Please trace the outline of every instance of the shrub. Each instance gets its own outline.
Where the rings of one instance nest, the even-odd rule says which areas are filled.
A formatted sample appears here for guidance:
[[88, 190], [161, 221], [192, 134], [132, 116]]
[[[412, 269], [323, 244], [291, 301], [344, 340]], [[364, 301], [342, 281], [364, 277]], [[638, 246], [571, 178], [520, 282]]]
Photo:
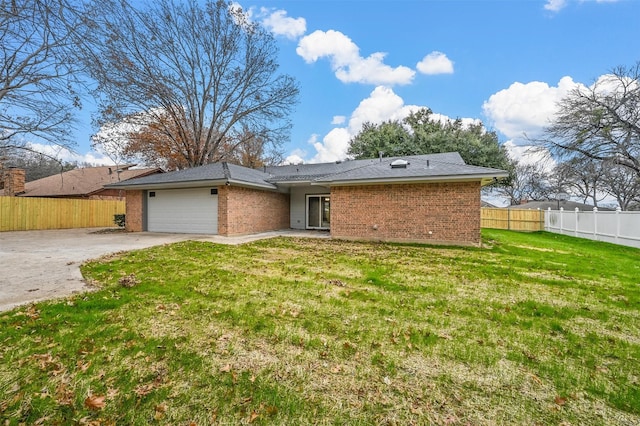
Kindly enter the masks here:
[[115, 214], [114, 217], [114, 222], [117, 226], [122, 227], [124, 227], [126, 222], [125, 219], [125, 214]]

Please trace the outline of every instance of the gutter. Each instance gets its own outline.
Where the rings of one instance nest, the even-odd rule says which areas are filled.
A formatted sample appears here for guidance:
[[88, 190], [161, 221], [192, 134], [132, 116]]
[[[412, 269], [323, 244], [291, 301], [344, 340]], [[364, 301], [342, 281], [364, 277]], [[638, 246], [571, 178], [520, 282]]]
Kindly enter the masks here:
[[392, 184], [431, 182], [451, 182], [472, 181], [476, 181], [480, 180], [483, 184], [488, 184], [494, 179], [508, 177], [508, 173], [504, 172], [505, 173], [487, 174], [453, 175], [449, 175], [428, 177], [423, 176], [415, 177], [382, 178], [347, 180], [329, 180], [312, 182], [311, 185], [327, 185], [331, 186], [346, 185]]
[[217, 179], [215, 180], [196, 180], [192, 181], [170, 182], [150, 183], [128, 184], [125, 183], [104, 185], [104, 188], [109, 189], [123, 189], [127, 190], [146, 189], [157, 189], [192, 188], [214, 186], [221, 186], [225, 184], [226, 180]]
[[128, 184], [111, 184], [103, 186], [106, 189], [114, 189], [135, 190], [139, 189], [143, 190], [166, 189], [201, 188], [199, 187], [204, 187], [232, 185], [251, 188], [256, 188], [274, 190], [278, 190], [277, 186], [268, 183], [262, 184], [252, 182], [248, 182], [226, 178], [227, 179], [205, 180], [186, 181], [176, 182]]

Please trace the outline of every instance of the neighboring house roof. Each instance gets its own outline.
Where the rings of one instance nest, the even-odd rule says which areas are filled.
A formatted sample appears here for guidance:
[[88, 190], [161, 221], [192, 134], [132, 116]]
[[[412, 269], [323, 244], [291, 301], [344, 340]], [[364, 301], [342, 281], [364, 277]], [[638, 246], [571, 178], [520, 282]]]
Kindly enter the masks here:
[[[592, 211], [595, 206], [571, 201], [530, 201], [524, 204], [507, 206], [510, 209], [516, 209], [547, 210], [550, 208], [553, 210], [559, 210], [559, 208], [563, 208], [565, 210], [569, 210], [574, 211], [576, 207], [581, 211]], [[614, 209], [603, 207], [598, 207], [598, 210], [603, 211], [614, 211]]]
[[112, 184], [108, 187], [131, 189], [140, 188], [148, 189], [171, 188], [231, 184], [277, 190], [279, 186], [302, 184], [315, 184], [328, 186], [342, 184], [393, 183], [456, 180], [482, 180], [485, 184], [495, 178], [506, 177], [507, 173], [502, 170], [466, 165], [458, 153], [435, 154], [362, 160], [352, 160], [330, 163], [290, 165], [265, 167], [262, 171], [226, 163], [216, 163], [194, 168]]
[[85, 197], [93, 195], [105, 189], [105, 185], [116, 183], [129, 179], [163, 172], [160, 168], [144, 169], [129, 169], [134, 166], [134, 163], [121, 166], [108, 166], [80, 168], [57, 174], [44, 178], [25, 183], [25, 191], [19, 195], [25, 197]]
[[498, 207], [484, 200], [481, 200], [481, 207], [492, 208], [498, 208]]

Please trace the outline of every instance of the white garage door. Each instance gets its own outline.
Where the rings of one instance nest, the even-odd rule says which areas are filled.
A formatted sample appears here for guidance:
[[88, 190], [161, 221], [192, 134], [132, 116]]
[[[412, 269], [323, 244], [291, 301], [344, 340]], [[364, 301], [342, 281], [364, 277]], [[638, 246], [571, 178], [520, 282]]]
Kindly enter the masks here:
[[217, 234], [218, 196], [212, 193], [217, 191], [211, 188], [196, 188], [192, 189], [152, 190], [147, 192], [147, 230], [153, 232], [200, 233], [205, 234]]

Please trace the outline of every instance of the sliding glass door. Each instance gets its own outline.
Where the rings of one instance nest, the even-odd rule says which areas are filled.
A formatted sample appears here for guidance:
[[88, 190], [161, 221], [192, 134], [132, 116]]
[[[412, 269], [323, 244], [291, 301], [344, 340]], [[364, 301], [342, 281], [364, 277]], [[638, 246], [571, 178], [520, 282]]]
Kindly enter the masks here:
[[329, 195], [307, 195], [307, 229], [329, 229], [330, 225], [330, 200]]

